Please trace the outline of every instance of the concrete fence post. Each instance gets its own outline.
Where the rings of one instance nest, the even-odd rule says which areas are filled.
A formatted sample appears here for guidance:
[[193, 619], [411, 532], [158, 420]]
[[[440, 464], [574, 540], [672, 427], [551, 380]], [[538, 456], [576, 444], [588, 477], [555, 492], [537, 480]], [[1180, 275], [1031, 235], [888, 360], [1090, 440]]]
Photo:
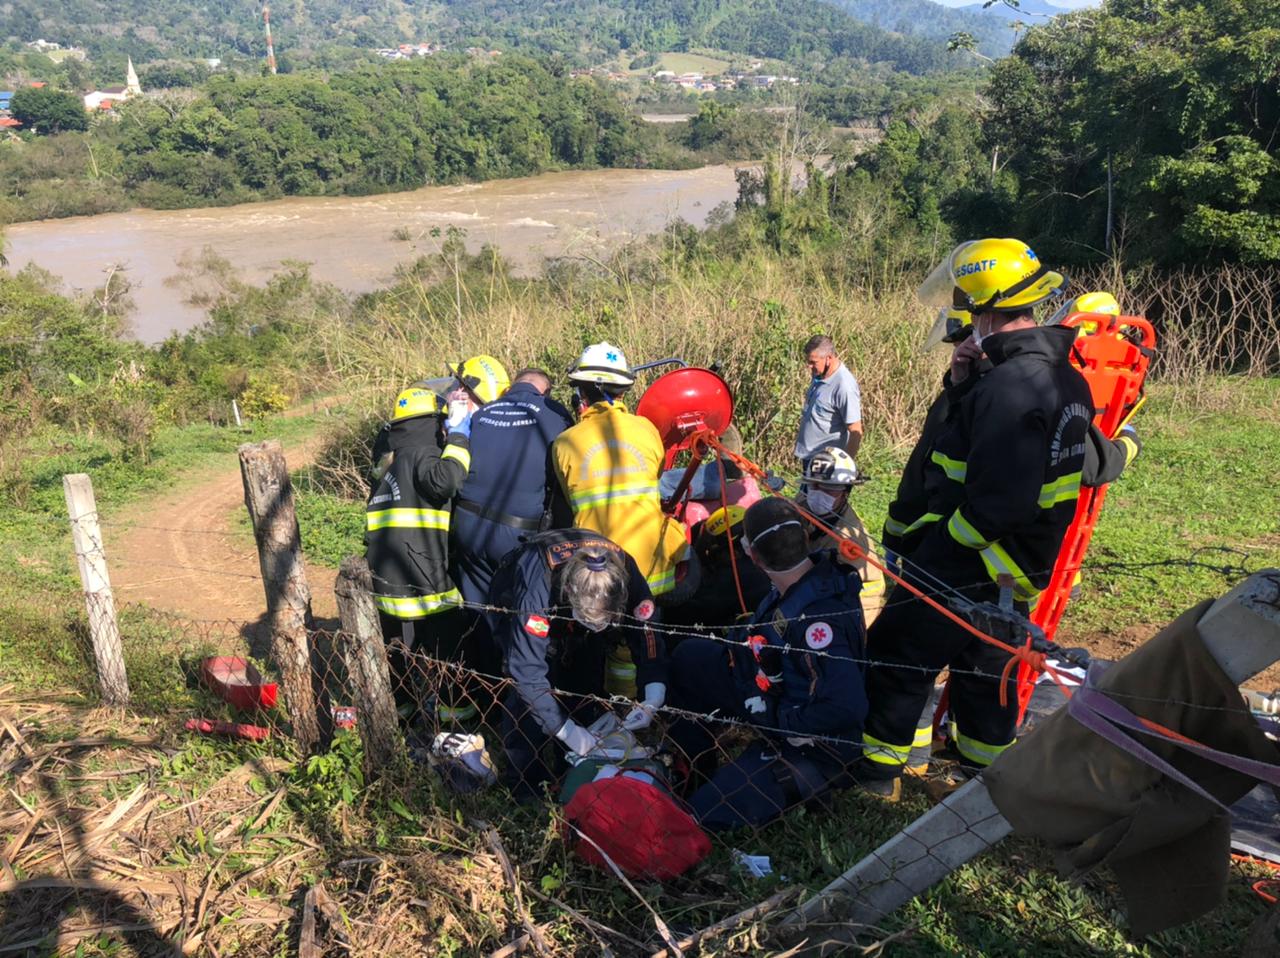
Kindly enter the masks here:
[[63, 477], [64, 493], [71, 525], [73, 543], [85, 598], [92, 646], [102, 699], [105, 704], [113, 706], [128, 705], [130, 694], [104, 548], [91, 478], [86, 474], [70, 474]]

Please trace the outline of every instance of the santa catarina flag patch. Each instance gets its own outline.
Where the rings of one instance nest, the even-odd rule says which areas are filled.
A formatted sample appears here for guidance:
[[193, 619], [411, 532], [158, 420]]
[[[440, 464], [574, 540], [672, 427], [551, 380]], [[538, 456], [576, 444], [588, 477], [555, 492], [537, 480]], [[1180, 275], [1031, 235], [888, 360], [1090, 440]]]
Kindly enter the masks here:
[[538, 615], [530, 615], [524, 623], [524, 627], [527, 632], [538, 637], [545, 637], [549, 634], [550, 628], [550, 623], [546, 618]]

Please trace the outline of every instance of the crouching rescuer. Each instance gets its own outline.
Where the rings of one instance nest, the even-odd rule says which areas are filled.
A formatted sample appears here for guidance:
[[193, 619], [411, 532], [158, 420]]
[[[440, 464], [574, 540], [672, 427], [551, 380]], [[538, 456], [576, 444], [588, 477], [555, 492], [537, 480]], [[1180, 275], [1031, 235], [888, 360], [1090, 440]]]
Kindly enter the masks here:
[[644, 700], [626, 715], [623, 725], [632, 731], [647, 727], [667, 696], [668, 664], [665, 646], [650, 624], [657, 612], [650, 590], [635, 561], [622, 548], [594, 531], [574, 528], [536, 534], [502, 560], [492, 582], [490, 624], [512, 686], [503, 698], [502, 736], [507, 760], [506, 783], [521, 801], [540, 797], [542, 785], [564, 768], [563, 754], [557, 753], [549, 763], [543, 753], [553, 737], [567, 752], [579, 756], [592, 752], [597, 741], [586, 727], [603, 712], [606, 654], [621, 641], [628, 645]]
[[867, 706], [860, 663], [864, 636], [859, 575], [821, 551], [810, 556], [806, 522], [794, 504], [780, 498], [767, 498], [752, 505], [743, 520], [743, 542], [753, 562], [767, 575], [773, 586], [746, 626], [733, 630], [728, 641], [689, 638], [674, 648], [672, 668], [672, 706], [692, 713], [716, 715], [757, 727], [760, 736], [729, 764], [719, 765], [715, 736], [706, 721], [680, 716], [670, 726], [670, 737], [689, 758], [694, 782], [705, 780], [690, 796], [694, 814], [704, 827], [715, 830], [767, 824], [793, 806], [850, 783], [850, 769], [858, 758]]
[[[908, 534], [913, 543], [903, 560], [902, 576], [923, 592], [963, 613], [972, 603], [999, 602], [998, 576], [1010, 577], [1015, 610], [1026, 615], [1050, 577], [1078, 499], [1093, 409], [1089, 386], [1069, 361], [1075, 330], [1035, 324], [1034, 308], [1060, 294], [1065, 277], [1044, 267], [1026, 245], [1014, 239], [985, 239], [962, 244], [938, 267], [920, 292], [930, 302], [929, 286], [942, 286], [951, 306], [972, 316], [972, 349], [952, 358], [951, 383], [954, 398], [927, 427], [909, 461], [922, 470], [919, 494], [904, 513], [902, 493], [890, 512], [899, 540]], [[1018, 703], [1011, 679], [1001, 702], [1000, 677], [1010, 656], [965, 630], [898, 585], [868, 635], [867, 689], [870, 705], [858, 778], [873, 791], [896, 796], [898, 779], [908, 761], [919, 720], [941, 669], [951, 667], [950, 747], [968, 770], [984, 769], [1014, 741]], [[992, 366], [983, 376], [970, 367], [983, 352]]]

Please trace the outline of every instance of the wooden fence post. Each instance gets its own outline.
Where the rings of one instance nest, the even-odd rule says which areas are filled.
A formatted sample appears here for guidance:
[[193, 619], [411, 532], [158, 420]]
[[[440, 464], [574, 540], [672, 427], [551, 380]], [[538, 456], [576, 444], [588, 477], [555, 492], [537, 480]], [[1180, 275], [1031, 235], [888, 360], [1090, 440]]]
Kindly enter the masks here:
[[63, 477], [64, 493], [70, 519], [74, 547], [86, 603], [91, 639], [102, 699], [108, 705], [123, 706], [128, 704], [130, 694], [120, 638], [92, 483], [88, 474], [70, 474]]
[[373, 598], [372, 576], [364, 557], [350, 556], [341, 563], [335, 586], [342, 631], [338, 639], [357, 706], [357, 728], [364, 745], [366, 767], [371, 772], [397, 763], [404, 755], [388, 662], [378, 614]]
[[238, 448], [246, 505], [253, 524], [267, 606], [267, 624], [270, 630], [273, 658], [281, 673], [283, 690], [296, 741], [304, 754], [312, 754], [328, 744], [332, 729], [332, 716], [328, 714], [322, 684], [317, 683], [311, 667], [309, 632], [314, 627], [310, 591], [301, 554], [300, 537], [290, 479], [281, 444], [274, 439], [259, 443], [245, 443]]

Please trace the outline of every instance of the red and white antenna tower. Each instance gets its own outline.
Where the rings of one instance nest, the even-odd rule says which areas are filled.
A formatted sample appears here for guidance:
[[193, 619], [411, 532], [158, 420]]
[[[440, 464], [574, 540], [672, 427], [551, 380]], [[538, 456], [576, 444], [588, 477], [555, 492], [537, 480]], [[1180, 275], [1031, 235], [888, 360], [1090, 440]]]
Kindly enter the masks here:
[[264, 4], [263, 11], [263, 17], [265, 34], [267, 65], [271, 74], [276, 75], [277, 69], [270, 24], [269, 5]]

